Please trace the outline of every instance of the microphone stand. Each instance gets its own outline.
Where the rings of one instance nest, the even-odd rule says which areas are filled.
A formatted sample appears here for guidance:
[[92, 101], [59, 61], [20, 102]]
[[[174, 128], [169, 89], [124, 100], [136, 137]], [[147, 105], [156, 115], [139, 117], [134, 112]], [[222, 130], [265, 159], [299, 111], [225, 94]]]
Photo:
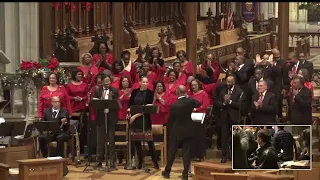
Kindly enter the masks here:
[[[89, 90], [89, 99], [88, 108], [89, 114], [88, 121], [89, 121], [87, 129], [87, 149], [88, 153], [87, 156], [87, 160], [84, 171], [82, 172], [88, 172], [94, 170], [91, 166], [90, 162], [91, 162], [91, 129], [91, 109], [90, 102], [92, 98], [92, 84], [94, 80], [94, 77], [92, 77], [91, 81], [88, 88]], [[106, 58], [101, 57], [100, 61], [97, 64], [98, 69], [99, 69], [102, 63], [102, 61]], [[77, 162], [78, 165], [81, 162]], [[91, 72], [90, 70], [89, 68], [89, 72]], [[91, 167], [91, 169], [88, 168]], [[78, 167], [77, 165], [76, 167]]]
[[[145, 111], [144, 107], [142, 111], [143, 129], [143, 138], [142, 147], [143, 145], [142, 152], [142, 168], [146, 173], [150, 173], [151, 170], [150, 169], [145, 167]], [[145, 106], [144, 104], [143, 106]]]

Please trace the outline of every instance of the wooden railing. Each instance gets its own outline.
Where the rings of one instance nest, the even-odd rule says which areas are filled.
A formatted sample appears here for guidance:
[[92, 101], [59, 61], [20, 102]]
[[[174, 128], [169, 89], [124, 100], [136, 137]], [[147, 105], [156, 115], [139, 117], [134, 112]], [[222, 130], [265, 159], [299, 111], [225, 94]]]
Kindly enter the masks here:
[[320, 46], [320, 32], [289, 32], [289, 45], [293, 46], [294, 42], [300, 39], [305, 37], [309, 37], [309, 42], [311, 43], [309, 43], [311, 48], [319, 48]]

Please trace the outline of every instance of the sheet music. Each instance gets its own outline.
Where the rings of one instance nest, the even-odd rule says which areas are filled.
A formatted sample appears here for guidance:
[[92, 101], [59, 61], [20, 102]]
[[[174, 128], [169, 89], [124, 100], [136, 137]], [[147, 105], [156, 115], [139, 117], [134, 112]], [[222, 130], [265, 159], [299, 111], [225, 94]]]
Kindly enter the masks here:
[[191, 119], [195, 122], [201, 122], [202, 125], [205, 118], [205, 113], [192, 113], [191, 115]]
[[58, 156], [56, 157], [47, 157], [48, 160], [55, 160], [62, 159], [62, 157]]

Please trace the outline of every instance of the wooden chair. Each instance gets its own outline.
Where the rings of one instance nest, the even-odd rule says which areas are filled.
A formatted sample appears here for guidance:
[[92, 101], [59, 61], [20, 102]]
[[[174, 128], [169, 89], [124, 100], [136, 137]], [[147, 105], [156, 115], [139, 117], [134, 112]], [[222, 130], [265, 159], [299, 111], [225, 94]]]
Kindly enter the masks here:
[[116, 152], [118, 152], [118, 157], [122, 155], [125, 155], [123, 156], [127, 157], [126, 159], [128, 159], [128, 157], [127, 158], [128, 143], [128, 127], [129, 129], [128, 121], [118, 121], [117, 126], [116, 124], [115, 135], [115, 140]]
[[[154, 140], [155, 145], [155, 149], [160, 151], [161, 154], [160, 155], [161, 166], [163, 166], [166, 164], [167, 160], [167, 135], [166, 126], [160, 125], [152, 125], [152, 133]], [[147, 143], [146, 142], [145, 145], [143, 148], [145, 151], [148, 147]]]
[[0, 163], [0, 179], [3, 180], [9, 180], [10, 176], [9, 172], [10, 166], [2, 163]]

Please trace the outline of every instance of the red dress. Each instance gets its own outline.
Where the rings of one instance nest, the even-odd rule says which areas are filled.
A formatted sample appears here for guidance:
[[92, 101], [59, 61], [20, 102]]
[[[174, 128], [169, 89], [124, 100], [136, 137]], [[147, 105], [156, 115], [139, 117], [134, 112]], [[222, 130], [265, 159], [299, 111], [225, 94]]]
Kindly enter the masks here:
[[98, 68], [96, 67], [98, 66], [92, 65], [90, 68], [90, 75], [89, 72], [89, 68], [88, 68], [84, 66], [80, 66], [78, 67], [83, 73], [83, 77], [82, 81], [88, 84], [89, 85], [92, 81], [92, 86], [95, 86], [96, 82], [96, 80], [95, 79], [99, 72]]
[[40, 92], [38, 107], [38, 117], [42, 118], [45, 109], [47, 108], [51, 108], [52, 107], [51, 102], [51, 98], [55, 96], [59, 96], [61, 104], [61, 107], [65, 108], [71, 116], [72, 112], [70, 104], [70, 98], [64, 86], [60, 85], [58, 85], [58, 88], [54, 91], [50, 91], [48, 88], [48, 86], [44, 86]]
[[171, 89], [169, 85], [170, 85], [168, 81], [168, 83], [165, 83], [166, 91], [167, 92], [173, 95], [176, 95], [176, 89], [177, 89], [179, 85], [184, 85], [182, 84], [178, 81], [175, 81], [171, 87]]
[[[187, 81], [187, 75], [184, 73], [180, 73], [180, 74], [177, 80], [175, 81], [178, 81], [180, 84], [185, 85], [186, 85]], [[169, 81], [169, 77], [166, 75], [165, 74], [163, 81], [164, 83], [168, 83]]]
[[[220, 74], [220, 65], [217, 63], [213, 61], [211, 62], [211, 66], [214, 70], [214, 72], [212, 76], [212, 77], [215, 83], [218, 79]], [[199, 74], [203, 74], [204, 69], [207, 67], [207, 61], [205, 61], [204, 64], [201, 64], [199, 70]]]
[[[114, 58], [112, 54], [108, 53], [107, 53], [105, 57], [106, 62], [108, 62], [111, 66], [114, 62]], [[93, 62], [91, 62], [95, 65], [97, 65], [97, 64], [100, 60], [101, 57], [100, 54], [94, 54], [93, 57]], [[99, 70], [99, 72], [103, 72], [106, 68], [104, 67], [100, 67]]]
[[207, 84], [203, 84], [202, 82], [203, 89], [208, 95], [210, 99], [210, 105], [214, 104], [213, 103], [213, 96], [214, 90], [216, 86], [216, 83]]
[[[135, 63], [131, 62], [131, 66], [129, 67], [125, 67], [125, 70], [129, 72], [130, 73], [131, 81], [132, 82], [136, 82], [136, 80], [137, 68]], [[139, 78], [138, 79], [139, 81]]]
[[129, 81], [132, 81], [131, 75], [130, 72], [129, 72], [125, 70], [121, 71], [123, 72], [117, 73], [113, 73], [112, 71], [112, 76], [115, 77], [117, 77], [119, 79], [122, 77], [126, 76], [127, 77], [131, 80]]
[[[149, 71], [147, 77], [149, 83], [154, 84], [157, 80], [157, 74], [151, 71]], [[139, 74], [136, 74], [135, 81], [136, 83], [140, 81], [140, 79]]]
[[[131, 95], [131, 94], [127, 95], [124, 95], [122, 99], [119, 98], [122, 106], [123, 107], [119, 110], [118, 110], [117, 114], [118, 112], [118, 120], [126, 120], [127, 112], [129, 106], [129, 102]], [[122, 90], [118, 90], [119, 93], [119, 97], [121, 97], [124, 93], [124, 91]]]
[[157, 106], [159, 106], [159, 113], [157, 114], [152, 114], [150, 115], [152, 120], [152, 124], [158, 125], [162, 125], [166, 123], [167, 123], [168, 119], [169, 111], [171, 105], [174, 101], [175, 100], [174, 96], [169, 93], [165, 93], [160, 97], [164, 100], [165, 104], [164, 106], [159, 100], [155, 100], [153, 104]]
[[[137, 82], [132, 85], [132, 89], [136, 89], [140, 88], [140, 84], [141, 83]], [[154, 85], [149, 82], [148, 85], [148, 87], [147, 88], [152, 91], [153, 91]]]
[[210, 102], [208, 94], [203, 90], [197, 94], [192, 92], [188, 95], [191, 97], [196, 100], [200, 102], [201, 106], [199, 108], [195, 108], [198, 110], [196, 112], [206, 113], [207, 112], [207, 108], [210, 104]]
[[184, 73], [185, 73], [184, 70], [185, 68], [188, 72], [187, 77], [192, 76], [193, 76], [194, 73], [193, 66], [192, 62], [188, 61], [187, 62], [185, 65], [181, 64], [181, 72]]
[[118, 77], [113, 77], [117, 79], [116, 80], [112, 82], [111, 81], [111, 86], [117, 89], [119, 89], [120, 82], [120, 78]]
[[[71, 107], [73, 112], [76, 112], [80, 110], [85, 110], [86, 108], [87, 103], [88, 99], [88, 84], [84, 83], [84, 82], [78, 85], [76, 85], [71, 82], [69, 83], [68, 84], [66, 88], [68, 93], [68, 94], [70, 98]], [[78, 96], [82, 98], [82, 101], [76, 101], [71, 97], [76, 97]]]
[[161, 68], [161, 65], [159, 69], [157, 66], [156, 68], [154, 64], [150, 64], [150, 68], [152, 72], [156, 73], [157, 77], [156, 76], [156, 81], [159, 80], [163, 80], [163, 77], [166, 71], [166, 69], [165, 62]]

